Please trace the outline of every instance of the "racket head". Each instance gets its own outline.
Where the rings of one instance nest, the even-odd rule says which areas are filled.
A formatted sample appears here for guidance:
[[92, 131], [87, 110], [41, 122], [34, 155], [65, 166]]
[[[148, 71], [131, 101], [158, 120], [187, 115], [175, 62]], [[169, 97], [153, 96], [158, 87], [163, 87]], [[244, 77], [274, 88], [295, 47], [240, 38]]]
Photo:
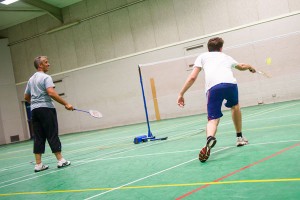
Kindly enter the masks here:
[[104, 117], [103, 116], [99, 111], [93, 110], [89, 110], [89, 114], [93, 117], [98, 118]]

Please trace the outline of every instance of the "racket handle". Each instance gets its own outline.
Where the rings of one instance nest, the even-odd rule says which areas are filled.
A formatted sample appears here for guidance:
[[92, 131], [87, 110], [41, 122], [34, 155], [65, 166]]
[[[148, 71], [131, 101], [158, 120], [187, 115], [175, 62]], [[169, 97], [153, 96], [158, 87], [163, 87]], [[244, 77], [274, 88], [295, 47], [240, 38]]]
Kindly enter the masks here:
[[90, 113], [87, 111], [74, 108], [74, 110], [83, 112]]

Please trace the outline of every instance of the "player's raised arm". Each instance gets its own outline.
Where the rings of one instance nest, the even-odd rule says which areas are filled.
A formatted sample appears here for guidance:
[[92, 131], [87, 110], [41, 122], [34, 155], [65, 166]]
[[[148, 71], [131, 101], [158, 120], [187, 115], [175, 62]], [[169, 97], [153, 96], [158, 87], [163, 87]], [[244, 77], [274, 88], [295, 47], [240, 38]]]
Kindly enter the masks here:
[[243, 63], [239, 63], [234, 67], [237, 69], [241, 71], [249, 70], [250, 72], [255, 73], [256, 71], [256, 69], [252, 66], [248, 64]]

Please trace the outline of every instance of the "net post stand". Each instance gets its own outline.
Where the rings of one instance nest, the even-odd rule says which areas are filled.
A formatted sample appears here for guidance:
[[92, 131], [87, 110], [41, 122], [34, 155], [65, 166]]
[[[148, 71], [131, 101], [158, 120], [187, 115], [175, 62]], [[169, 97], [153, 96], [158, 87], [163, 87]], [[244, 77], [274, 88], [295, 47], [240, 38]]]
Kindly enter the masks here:
[[138, 136], [134, 138], [134, 143], [137, 144], [141, 142], [147, 142], [148, 140], [152, 141], [159, 140], [165, 140], [169, 137], [159, 138], [157, 138], [154, 136], [153, 135], [150, 128], [150, 124], [148, 114], [146, 101], [145, 96], [143, 83], [142, 78], [141, 72], [140, 65], [138, 65], [139, 75], [140, 81], [142, 92], [143, 99], [145, 112], [147, 125], [148, 131], [147, 137], [146, 135]]

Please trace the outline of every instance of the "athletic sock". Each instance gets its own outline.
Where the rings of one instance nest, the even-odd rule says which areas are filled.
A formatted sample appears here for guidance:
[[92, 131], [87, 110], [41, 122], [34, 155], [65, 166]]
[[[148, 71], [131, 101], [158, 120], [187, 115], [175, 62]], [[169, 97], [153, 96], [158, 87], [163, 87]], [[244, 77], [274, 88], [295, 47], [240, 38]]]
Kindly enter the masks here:
[[208, 142], [211, 138], [215, 138], [212, 136], [208, 136], [207, 139]]
[[236, 133], [237, 137], [242, 137], [242, 132], [238, 132], [240, 133]]
[[62, 157], [59, 161], [58, 159], [58, 162], [63, 163], [67, 161], [63, 158]]

